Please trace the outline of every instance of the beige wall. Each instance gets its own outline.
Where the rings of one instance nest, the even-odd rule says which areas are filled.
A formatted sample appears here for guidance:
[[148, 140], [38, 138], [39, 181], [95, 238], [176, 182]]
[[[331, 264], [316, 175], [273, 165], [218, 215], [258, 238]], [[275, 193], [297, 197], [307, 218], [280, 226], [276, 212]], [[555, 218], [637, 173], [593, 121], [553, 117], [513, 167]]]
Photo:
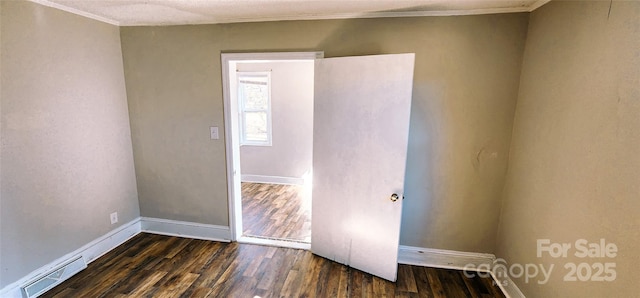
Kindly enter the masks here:
[[312, 162], [313, 130], [314, 61], [302, 61], [300, 62], [244, 63], [238, 63], [236, 68], [240, 71], [270, 71], [271, 75], [272, 141], [272, 146], [240, 146], [241, 175], [253, 175], [301, 178], [306, 172], [311, 170]]
[[[117, 227], [138, 217], [139, 215], [119, 32], [116, 27], [25, 1], [1, 1], [1, 113], [1, 178], [0, 289], [42, 266], [77, 249]], [[119, 224], [110, 225], [109, 214], [115, 211], [119, 213]]]
[[506, 168], [528, 18], [528, 14], [500, 14], [479, 16], [305, 21], [162, 27], [122, 27], [121, 33], [141, 215], [228, 226], [224, 135], [221, 140], [209, 140], [208, 126], [223, 126], [220, 53], [240, 51], [289, 51], [322, 50], [327, 57], [412, 52], [416, 52], [416, 62], [406, 182], [406, 196], [401, 237], [401, 244], [466, 251], [493, 252], [495, 244], [501, 195]]
[[[640, 1], [610, 1], [586, 2], [552, 2], [533, 12], [531, 16], [523, 66], [500, 228], [497, 255], [505, 258], [511, 264], [542, 264], [547, 267], [556, 264], [548, 284], [539, 285], [534, 281], [515, 280], [527, 297], [636, 297], [640, 291], [637, 267], [640, 262], [640, 109]], [[613, 282], [562, 282], [569, 270], [563, 267], [566, 262], [592, 263], [616, 262], [617, 279]], [[582, 238], [595, 243], [602, 238], [617, 245], [619, 251], [616, 258], [575, 258], [575, 241]], [[536, 239], [549, 239], [553, 242], [568, 243], [572, 245], [567, 258], [553, 258], [545, 253], [541, 259], [536, 256]]]

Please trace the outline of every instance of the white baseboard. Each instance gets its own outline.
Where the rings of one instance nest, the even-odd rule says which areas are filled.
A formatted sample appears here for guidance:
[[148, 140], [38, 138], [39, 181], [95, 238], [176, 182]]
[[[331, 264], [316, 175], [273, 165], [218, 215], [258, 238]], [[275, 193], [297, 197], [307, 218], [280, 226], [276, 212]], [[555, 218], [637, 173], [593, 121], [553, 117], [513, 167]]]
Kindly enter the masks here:
[[461, 252], [449, 250], [433, 249], [408, 246], [399, 246], [398, 263], [413, 265], [440, 268], [464, 270], [467, 265], [471, 264], [476, 267], [481, 264], [490, 265], [496, 259], [494, 254]]
[[286, 177], [274, 176], [252, 175], [246, 175], [242, 174], [241, 177], [241, 181], [244, 182], [262, 183], [273, 184], [296, 185], [304, 185], [304, 178], [296, 177]]
[[496, 266], [491, 273], [492, 276], [507, 298], [526, 298], [525, 296], [513, 281], [511, 280], [506, 271], [506, 267]]
[[[470, 268], [478, 268], [479, 264], [486, 268], [492, 268], [496, 258], [494, 254], [464, 252], [448, 250], [433, 249], [400, 245], [397, 263], [428, 267], [462, 270], [467, 270]], [[494, 279], [507, 298], [526, 298], [523, 294], [512, 280], [505, 274], [498, 273], [501, 279], [496, 278], [493, 271], [491, 275]]]
[[0, 290], [0, 297], [7, 298], [23, 298], [20, 287], [40, 277], [55, 268], [70, 260], [79, 256], [83, 257], [87, 264], [91, 262], [140, 233], [141, 228], [140, 223], [140, 218], [137, 218], [121, 226], [94, 240], [78, 249], [59, 258], [33, 271], [17, 281], [6, 286]]
[[231, 242], [231, 229], [227, 226], [223, 226], [204, 224], [189, 222], [163, 219], [144, 217], [140, 217], [141, 227], [141, 231], [156, 234], [181, 237], [224, 242]]

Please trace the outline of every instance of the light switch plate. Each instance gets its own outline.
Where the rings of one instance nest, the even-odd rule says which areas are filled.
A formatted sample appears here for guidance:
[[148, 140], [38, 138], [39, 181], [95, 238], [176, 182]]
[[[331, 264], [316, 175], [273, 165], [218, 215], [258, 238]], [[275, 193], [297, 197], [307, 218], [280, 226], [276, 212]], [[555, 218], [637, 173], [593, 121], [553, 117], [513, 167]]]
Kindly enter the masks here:
[[218, 127], [210, 127], [210, 136], [212, 140], [216, 140], [219, 139], [219, 131]]

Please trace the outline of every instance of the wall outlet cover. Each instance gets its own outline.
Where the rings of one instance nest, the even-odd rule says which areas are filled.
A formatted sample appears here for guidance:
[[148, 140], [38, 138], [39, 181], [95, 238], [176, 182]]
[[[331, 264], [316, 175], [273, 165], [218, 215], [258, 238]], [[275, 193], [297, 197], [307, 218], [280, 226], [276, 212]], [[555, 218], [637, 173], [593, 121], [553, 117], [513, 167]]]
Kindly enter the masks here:
[[218, 127], [210, 127], [210, 135], [212, 140], [216, 140], [219, 139], [219, 131]]

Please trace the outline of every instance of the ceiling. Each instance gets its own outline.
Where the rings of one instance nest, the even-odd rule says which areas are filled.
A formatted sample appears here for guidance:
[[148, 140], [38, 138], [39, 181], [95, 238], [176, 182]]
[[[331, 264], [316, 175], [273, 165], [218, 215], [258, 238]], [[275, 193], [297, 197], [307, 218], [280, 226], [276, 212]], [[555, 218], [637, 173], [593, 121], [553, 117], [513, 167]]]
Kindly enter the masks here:
[[531, 12], [551, 0], [127, 0], [29, 0], [31, 1], [119, 26], [204, 24], [289, 20], [332, 19], [387, 17], [438, 16], [522, 12]]

